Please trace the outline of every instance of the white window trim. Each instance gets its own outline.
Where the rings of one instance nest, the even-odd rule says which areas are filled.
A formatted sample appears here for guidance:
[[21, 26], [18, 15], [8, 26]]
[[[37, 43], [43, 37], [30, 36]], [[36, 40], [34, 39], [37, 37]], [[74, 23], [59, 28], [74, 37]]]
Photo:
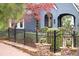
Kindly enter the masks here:
[[22, 21], [23, 26], [21, 27], [20, 28], [20, 23], [21, 22], [17, 23], [17, 25], [16, 29], [24, 29], [24, 18]]
[[[17, 25], [16, 29], [24, 29], [24, 18], [22, 21], [23, 26], [21, 27], [20, 28], [20, 23], [21, 22], [17, 23]], [[11, 23], [12, 25], [12, 20], [9, 20], [9, 27], [12, 28]]]

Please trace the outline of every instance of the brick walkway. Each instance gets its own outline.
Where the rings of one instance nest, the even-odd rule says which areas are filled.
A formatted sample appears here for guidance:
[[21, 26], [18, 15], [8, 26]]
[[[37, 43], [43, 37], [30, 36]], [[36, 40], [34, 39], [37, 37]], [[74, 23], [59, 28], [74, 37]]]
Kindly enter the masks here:
[[24, 52], [18, 49], [8, 45], [4, 44], [0, 42], [0, 56], [30, 56], [30, 54]]

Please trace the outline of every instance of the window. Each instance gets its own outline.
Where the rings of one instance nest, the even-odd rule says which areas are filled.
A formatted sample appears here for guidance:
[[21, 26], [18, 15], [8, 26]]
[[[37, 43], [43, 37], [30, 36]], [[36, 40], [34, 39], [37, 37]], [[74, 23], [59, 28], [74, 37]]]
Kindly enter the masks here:
[[23, 22], [20, 22], [20, 27], [23, 27]]
[[14, 23], [12, 21], [11, 26], [12, 28], [14, 24]]
[[51, 28], [52, 26], [52, 14], [50, 12], [46, 12], [48, 13], [45, 15], [45, 24], [43, 24], [47, 27]]
[[15, 20], [11, 20], [11, 26], [12, 28], [15, 24]]

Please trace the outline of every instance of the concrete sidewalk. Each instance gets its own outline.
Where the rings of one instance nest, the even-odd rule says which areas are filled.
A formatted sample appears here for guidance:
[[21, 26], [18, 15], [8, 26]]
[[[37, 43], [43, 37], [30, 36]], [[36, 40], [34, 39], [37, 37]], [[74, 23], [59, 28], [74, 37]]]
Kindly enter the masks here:
[[7, 45], [9, 45], [18, 49], [22, 50], [24, 52], [28, 53], [32, 55], [33, 55], [37, 56], [34, 54], [36, 54], [38, 50], [37, 49], [26, 45], [13, 42], [9, 41], [1, 40], [1, 42]]
[[[9, 45], [13, 47], [15, 47], [23, 51], [24, 52], [28, 53], [33, 56], [39, 56], [37, 55], [38, 53], [38, 49], [36, 48], [31, 47], [23, 44], [21, 44], [14, 42], [9, 41], [1, 40], [2, 43]], [[55, 52], [53, 56], [61, 56], [61, 52], [57, 52], [56, 54]]]
[[3, 43], [0, 42], [0, 56], [32, 56], [30, 54], [23, 52], [23, 51], [16, 48], [9, 45], [7, 45]]

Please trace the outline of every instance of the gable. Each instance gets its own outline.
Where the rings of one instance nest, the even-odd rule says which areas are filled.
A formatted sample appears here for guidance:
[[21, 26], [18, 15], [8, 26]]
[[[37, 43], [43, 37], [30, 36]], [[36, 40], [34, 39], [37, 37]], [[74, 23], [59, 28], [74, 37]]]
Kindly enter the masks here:
[[[70, 14], [74, 15], [76, 19], [75, 18], [76, 26], [77, 28], [77, 25], [79, 22], [78, 23], [79, 15], [78, 17], [79, 14], [77, 10], [75, 8], [72, 3], [56, 3], [56, 8], [58, 9], [53, 9], [53, 7], [50, 11], [51, 14], [52, 12], [53, 18], [52, 22], [53, 24], [52, 23], [53, 27], [57, 27], [58, 20], [58, 16], [62, 14]], [[46, 11], [42, 10], [41, 10], [40, 14], [41, 18], [40, 22], [41, 28], [44, 27], [44, 17], [46, 13]]]

